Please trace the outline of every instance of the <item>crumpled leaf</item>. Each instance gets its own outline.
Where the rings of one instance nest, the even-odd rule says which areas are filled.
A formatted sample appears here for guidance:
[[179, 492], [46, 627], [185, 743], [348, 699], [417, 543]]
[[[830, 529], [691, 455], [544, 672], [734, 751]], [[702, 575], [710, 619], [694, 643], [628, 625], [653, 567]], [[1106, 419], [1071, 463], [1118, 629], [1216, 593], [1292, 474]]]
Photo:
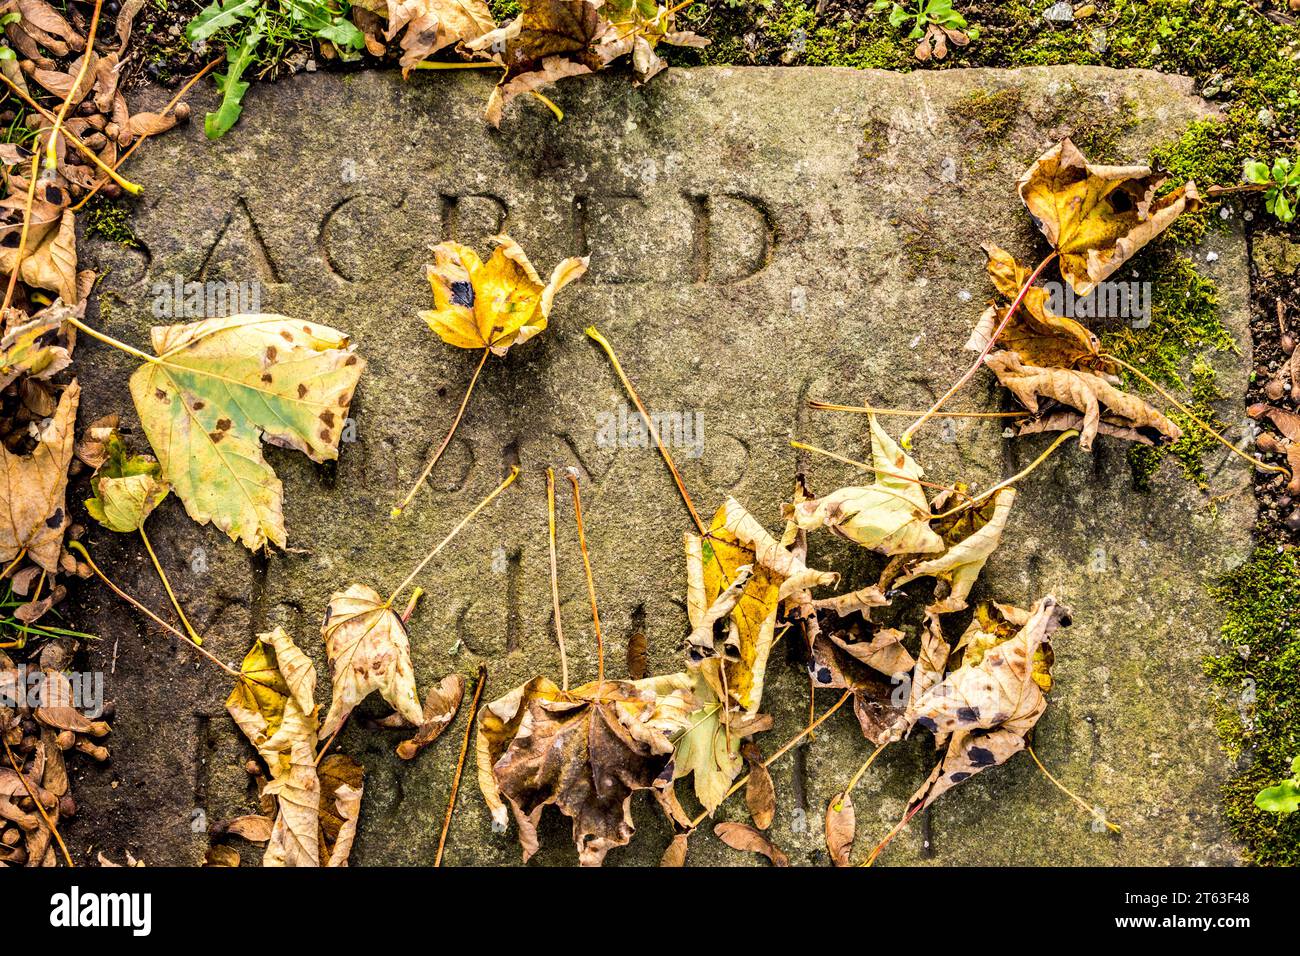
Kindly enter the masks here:
[[[54, 292], [65, 305], [78, 304], [75, 213], [65, 209], [59, 215], [57, 229], [50, 228], [42, 234], [30, 228], [21, 263], [20, 278], [30, 286]], [[17, 243], [12, 247], [0, 245], [0, 272], [11, 273], [18, 259]]]
[[449, 45], [467, 43], [494, 29], [495, 22], [488, 6], [483, 0], [386, 0], [386, 14], [388, 22], [384, 35], [385, 39], [390, 41], [400, 33], [402, 54], [400, 63], [405, 78], [413, 68], [415, 64]]
[[1148, 429], [1175, 442], [1182, 434], [1179, 427], [1143, 400], [1122, 391], [1105, 378], [1087, 371], [1056, 368], [1043, 368], [1026, 365], [1015, 352], [1000, 350], [989, 354], [984, 361], [1006, 388], [1031, 412], [1039, 413], [1039, 398], [1047, 398], [1076, 409], [1083, 414], [1078, 445], [1085, 450], [1090, 450], [1103, 421], [1102, 408], [1106, 409], [1105, 422], [1114, 427], [1107, 433], [1122, 436], [1124, 428]]
[[[929, 613], [942, 614], [963, 610], [967, 605], [966, 600], [984, 565], [999, 543], [1016, 496], [1014, 488], [1004, 488], [978, 507], [965, 509], [941, 522], [936, 529], [948, 547], [940, 556], [912, 565], [907, 572], [893, 581], [895, 588], [923, 576], [933, 576], [948, 584], [948, 593], [926, 608]], [[940, 512], [952, 498], [946, 491], [936, 498], [934, 505]]]
[[869, 415], [873, 465], [890, 473], [878, 473], [875, 482], [868, 486], [842, 488], [826, 496], [796, 503], [787, 507], [786, 514], [800, 529], [809, 530], [825, 527], [833, 533], [885, 555], [934, 553], [943, 550], [943, 541], [929, 528], [931, 509], [920, 481], [925, 471], [891, 439], [873, 415]]
[[545, 806], [552, 803], [573, 821], [573, 833], [582, 865], [600, 865], [609, 849], [629, 842], [635, 830], [629, 805], [636, 790], [666, 790], [673, 778], [673, 735], [685, 729], [694, 703], [690, 691], [694, 678], [684, 673], [638, 681], [596, 681], [567, 692], [545, 678], [537, 678], [485, 706], [479, 717], [477, 751], [479, 783], [494, 819], [504, 823], [507, 804], [516, 821], [525, 862], [537, 850], [537, 825]]
[[353, 759], [343, 754], [332, 753], [321, 762], [318, 772], [321, 783], [320, 837], [321, 856], [327, 867], [345, 867], [355, 838], [364, 786], [364, 769]]
[[690, 647], [691, 665], [698, 666], [719, 700], [735, 702], [745, 714], [754, 715], [759, 708], [780, 602], [797, 591], [838, 582], [838, 574], [811, 569], [778, 541], [736, 501], [729, 497], [713, 518], [707, 538], [686, 534], [688, 582], [687, 610], [694, 628], [706, 619], [710, 606], [740, 577], [742, 567], [753, 568], [729, 614], [718, 623], [726, 626], [726, 633], [710, 647], [696, 640]]
[[74, 339], [71, 333], [64, 330], [63, 323], [65, 315], [81, 311], [57, 303], [30, 320], [13, 325], [0, 340], [0, 389], [5, 388], [22, 375], [41, 380], [47, 380], [70, 365]]
[[450, 241], [434, 246], [435, 264], [425, 267], [434, 298], [435, 309], [421, 312], [420, 316], [446, 343], [460, 348], [479, 349], [490, 348], [494, 354], [504, 355], [512, 345], [524, 342], [545, 329], [555, 294], [586, 271], [588, 258], [567, 258], [558, 264], [545, 285], [520, 246], [504, 234], [492, 237], [497, 246], [486, 265], [471, 248]]
[[762, 833], [747, 824], [732, 822], [724, 822], [716, 825], [714, 829], [715, 834], [726, 844], [735, 849], [758, 853], [768, 858], [774, 867], [789, 867], [788, 857]]
[[[1071, 368], [1077, 367], [1105, 373], [1114, 371], [1113, 363], [1102, 358], [1100, 342], [1096, 335], [1074, 319], [1056, 315], [1048, 307], [1049, 292], [1039, 285], [1028, 289], [1019, 308], [997, 338], [998, 344], [1017, 353], [1026, 364], [1048, 367]], [[1015, 300], [1032, 273], [1004, 250], [991, 242], [982, 246], [988, 257], [987, 271], [998, 291], [1009, 300]], [[1009, 305], [990, 305], [980, 318], [965, 347], [969, 351], [983, 352], [994, 332], [1005, 319]]]
[[423, 723], [423, 711], [419, 703], [411, 661], [408, 632], [401, 619], [371, 587], [353, 584], [347, 590], [333, 594], [327, 608], [321, 630], [331, 668], [332, 700], [320, 731], [321, 735], [328, 737], [337, 731], [354, 707], [373, 691], [378, 690], [386, 701], [412, 725], [419, 726]]
[[1036, 224], [1059, 254], [1060, 273], [1078, 295], [1086, 295], [1186, 211], [1194, 211], [1202, 205], [1194, 182], [1190, 181], [1157, 199], [1157, 192], [1167, 178], [1145, 166], [1103, 166], [1090, 164], [1071, 140], [1065, 139], [1038, 158], [1021, 176], [1017, 190]]
[[96, 471], [90, 482], [94, 496], [84, 502], [90, 516], [111, 531], [130, 532], [139, 530], [147, 517], [170, 491], [169, 485], [161, 476], [161, 467], [153, 456], [131, 455], [114, 429], [104, 442], [105, 460]]
[[747, 715], [726, 710], [708, 681], [696, 670], [692, 692], [697, 705], [687, 718], [685, 730], [675, 737], [673, 763], [675, 780], [693, 774], [693, 790], [702, 807], [711, 814], [721, 802], [745, 764], [740, 751], [745, 737], [771, 729], [772, 719], [765, 715]]
[[277, 778], [290, 769], [290, 753], [295, 742], [306, 741], [314, 748], [317, 739], [314, 694], [316, 675], [310, 660], [278, 626], [274, 631], [258, 635], [240, 665], [241, 676], [225, 702], [228, 713], [264, 759], [273, 778]]
[[831, 611], [814, 611], [803, 619], [805, 634], [809, 642], [809, 675], [814, 688], [852, 690], [854, 712], [864, 736], [877, 745], [883, 743], [903, 719], [903, 703], [900, 686], [908, 670], [914, 667], [914, 660], [902, 643], [904, 635], [899, 630], [877, 627], [856, 614], [841, 618]]
[[850, 793], [844, 792], [834, 795], [828, 803], [825, 820], [825, 834], [827, 846], [833, 863], [836, 867], [845, 867], [849, 865], [856, 829], [856, 817]]
[[909, 802], [909, 815], [927, 806], [945, 792], [985, 768], [999, 765], [1026, 746], [1026, 739], [1047, 706], [1046, 689], [1051, 687], [1052, 650], [1050, 640], [1056, 629], [1070, 624], [1070, 609], [1049, 596], [1040, 600], [1029, 613], [1015, 615], [1022, 624], [1010, 638], [983, 630], [986, 625], [1005, 633], [1012, 623], [985, 609], [983, 621], [978, 617], [962, 641], [962, 664], [921, 697], [916, 707], [916, 724], [936, 734], [940, 741], [947, 740], [947, 749], [942, 760]]
[[535, 91], [561, 78], [596, 72], [618, 58], [631, 53], [634, 81], [643, 84], [667, 65], [654, 51], [659, 42], [700, 48], [710, 41], [687, 31], [676, 31], [673, 27], [674, 11], [648, 0], [521, 0], [521, 16], [467, 44], [471, 51], [491, 54], [506, 70], [489, 100], [485, 118], [494, 126], [499, 126], [506, 104], [522, 92]]
[[320, 840], [318, 832], [320, 817], [321, 785], [315, 764], [315, 749], [311, 742], [301, 739], [294, 741], [290, 752], [288, 770], [267, 784], [263, 794], [276, 797], [278, 810], [262, 864], [268, 867], [320, 866]]
[[67, 474], [75, 443], [74, 426], [81, 389], [74, 379], [62, 393], [55, 415], [38, 431], [36, 448], [28, 455], [15, 454], [0, 443], [0, 565], [7, 565], [25, 549], [27, 558], [51, 574], [57, 573], [64, 534], [69, 522], [65, 502]]
[[465, 689], [465, 680], [462, 675], [453, 673], [443, 678], [439, 686], [430, 689], [426, 695], [423, 708], [423, 719], [414, 736], [398, 745], [396, 752], [401, 759], [408, 760], [413, 759], [423, 749], [434, 741], [452, 722], [459, 708]]
[[364, 362], [350, 346], [347, 336], [331, 328], [275, 315], [237, 315], [182, 325], [153, 327], [152, 344], [161, 361], [145, 363], [131, 376], [130, 390], [144, 430], [160, 462], [163, 473], [195, 522], [212, 523], [251, 550], [287, 543], [282, 510], [282, 484], [262, 455], [261, 442], [298, 450], [317, 462], [337, 459], [340, 436]]

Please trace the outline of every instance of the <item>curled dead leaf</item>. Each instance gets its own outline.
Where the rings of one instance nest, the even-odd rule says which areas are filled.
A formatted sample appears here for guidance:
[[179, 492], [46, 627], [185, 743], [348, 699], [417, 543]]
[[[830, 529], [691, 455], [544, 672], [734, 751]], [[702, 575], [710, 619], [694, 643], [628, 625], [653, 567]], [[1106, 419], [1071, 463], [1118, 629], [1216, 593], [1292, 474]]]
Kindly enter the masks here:
[[833, 864], [838, 867], [848, 867], [856, 830], [856, 817], [850, 793], [842, 792], [831, 798], [827, 808], [825, 822], [825, 834], [827, 845]]
[[760, 832], [747, 824], [732, 822], [724, 822], [716, 825], [714, 829], [715, 834], [726, 844], [735, 849], [757, 853], [769, 859], [774, 867], [789, 867], [789, 860], [785, 853]]

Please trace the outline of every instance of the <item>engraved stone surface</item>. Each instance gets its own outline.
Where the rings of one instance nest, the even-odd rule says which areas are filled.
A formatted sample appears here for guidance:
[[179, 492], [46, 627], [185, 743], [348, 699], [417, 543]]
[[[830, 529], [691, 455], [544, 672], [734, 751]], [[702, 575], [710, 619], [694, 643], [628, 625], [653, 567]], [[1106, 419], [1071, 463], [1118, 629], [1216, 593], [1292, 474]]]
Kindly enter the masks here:
[[[368, 360], [339, 462], [317, 467], [296, 452], [266, 450], [284, 485], [290, 551], [257, 557], [188, 519], [173, 499], [152, 519], [153, 536], [215, 654], [237, 663], [255, 633], [282, 623], [325, 670], [319, 624], [330, 593], [358, 581], [386, 593], [517, 458], [524, 475], [425, 572], [426, 597], [410, 623], [420, 691], [447, 672], [489, 667], [488, 699], [540, 672], [559, 678], [547, 576], [545, 466], [579, 468], [611, 676], [622, 676], [627, 638], [644, 630], [652, 672], [681, 669], [686, 628], [683, 535], [690, 522], [655, 449], [600, 439], [627, 406], [611, 368], [581, 330], [599, 324], [653, 410], [683, 415], [675, 453], [698, 508], [707, 514], [733, 494], [774, 531], [797, 463], [821, 493], [857, 479], [844, 465], [795, 455], [793, 436], [860, 458], [869, 453], [864, 419], [807, 411], [806, 398], [913, 408], [930, 403], [971, 360], [961, 347], [989, 292], [979, 242], [993, 239], [1029, 260], [1044, 248], [1014, 192], [1014, 178], [1043, 148], [1082, 125], [1115, 123], [1114, 159], [1136, 160], [1210, 110], [1180, 77], [1089, 68], [894, 73], [760, 68], [671, 70], [639, 90], [617, 75], [563, 83], [555, 93], [566, 120], [522, 99], [495, 132], [479, 119], [491, 82], [482, 76], [313, 75], [250, 91], [244, 122], [220, 143], [205, 142], [199, 123], [148, 143], [131, 170], [147, 187], [133, 220], [143, 251], [89, 242], [85, 258], [107, 271], [99, 325], [141, 345], [154, 318], [153, 303], [177, 280], [255, 283], [262, 308], [348, 330]], [[1055, 774], [1125, 827], [1121, 837], [1098, 831], [1022, 755], [954, 790], [898, 839], [881, 863], [1094, 864], [1224, 863], [1238, 859], [1218, 813], [1218, 787], [1228, 769], [1216, 742], [1200, 661], [1218, 642], [1219, 615], [1205, 585], [1246, 555], [1254, 506], [1241, 467], [1214, 453], [1207, 459], [1217, 508], [1167, 461], [1146, 494], [1134, 490], [1123, 446], [1101, 437], [1091, 457], [1069, 445], [1029, 480], [975, 595], [1024, 604], [1049, 591], [1075, 607], [1075, 624], [1056, 641], [1058, 679], [1034, 746]], [[222, 710], [229, 679], [133, 616], [104, 589], [87, 585], [79, 612], [118, 704], [111, 767], [84, 772], [75, 840], [156, 863], [197, 863], [208, 823], [257, 808], [245, 761], [253, 754]], [[456, 441], [401, 524], [387, 515], [449, 425], [478, 356], [443, 345], [415, 315], [430, 302], [422, 267], [430, 244], [449, 237], [477, 246], [501, 228], [517, 238], [543, 273], [564, 255], [591, 253], [591, 273], [559, 296], [549, 331], [486, 367]], [[399, 734], [365, 726], [387, 710], [377, 696], [361, 707], [337, 742], [369, 771], [354, 864], [431, 863], [465, 719], [411, 764], [393, 756]], [[797, 864], [825, 863], [824, 806], [869, 751], [847, 709], [774, 769], [779, 804], [773, 836]], [[916, 452], [933, 479], [986, 486], [1032, 462], [1049, 439], [1003, 440], [998, 421], [950, 418], [921, 433]], [[1226, 421], [1236, 422], [1249, 359], [1246, 246], [1239, 232], [1219, 231], [1207, 240], [1224, 316], [1242, 351], [1216, 355]], [[921, 733], [882, 756], [856, 793], [860, 845], [888, 831], [935, 757]], [[568, 494], [560, 494], [562, 610], [574, 680], [595, 676], [594, 644]], [[446, 854], [448, 863], [503, 865], [519, 860], [514, 832], [494, 832], [474, 782], [471, 756]], [[759, 742], [768, 754], [808, 720], [807, 678], [778, 646], [764, 701], [777, 726]], [[83, 418], [128, 407], [126, 357], [86, 340], [77, 354], [86, 396]], [[95, 552], [156, 609], [166, 604], [136, 540], [93, 530]], [[609, 864], [655, 864], [670, 834], [649, 798], [634, 800], [638, 837]], [[1017, 89], [1024, 112], [1003, 130], [986, 130], [969, 106], [973, 91]], [[847, 587], [873, 580], [877, 561], [815, 534], [812, 558], [844, 571]], [[548, 811], [539, 863], [576, 863], [566, 820]], [[753, 864], [759, 858], [725, 848], [705, 827], [692, 840], [690, 863]], [[997, 409], [1001, 391], [981, 372], [952, 410]], [[732, 800], [718, 818], [744, 819], [743, 800]]]

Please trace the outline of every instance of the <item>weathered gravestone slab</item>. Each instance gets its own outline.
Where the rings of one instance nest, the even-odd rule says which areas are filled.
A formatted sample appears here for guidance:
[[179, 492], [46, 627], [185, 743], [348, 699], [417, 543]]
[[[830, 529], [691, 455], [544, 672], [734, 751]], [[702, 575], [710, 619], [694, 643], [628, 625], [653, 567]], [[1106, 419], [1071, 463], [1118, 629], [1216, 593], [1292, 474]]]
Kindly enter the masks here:
[[[1041, 150], [1077, 127], [1116, 128], [1115, 158], [1139, 159], [1209, 111], [1182, 79], [1151, 73], [1068, 68], [899, 74], [818, 69], [674, 69], [639, 90], [617, 75], [561, 85], [562, 124], [537, 104], [520, 102], [497, 133], [479, 119], [491, 82], [482, 76], [315, 75], [253, 91], [242, 126], [215, 145], [196, 126], [149, 144], [131, 170], [149, 188], [133, 219], [144, 253], [95, 244], [90, 258], [109, 270], [99, 324], [114, 335], [143, 344], [161, 288], [180, 280], [258, 283], [262, 308], [348, 330], [370, 363], [353, 407], [355, 438], [328, 468], [273, 448], [266, 453], [285, 483], [290, 552], [259, 558], [189, 521], [175, 500], [161, 508], [152, 532], [215, 653], [237, 662], [255, 633], [281, 623], [325, 668], [318, 628], [330, 593], [354, 581], [389, 589], [518, 458], [524, 476], [432, 565], [422, 582], [429, 593], [410, 625], [419, 684], [488, 664], [490, 698], [542, 671], [558, 678], [546, 563], [545, 465], [579, 467], [612, 675], [622, 676], [627, 637], [645, 630], [652, 672], [680, 669], [686, 625], [682, 534], [690, 522], [653, 448], [601, 446], [600, 431], [627, 406], [608, 364], [581, 332], [594, 322], [612, 339], [649, 405], [701, 429], [682, 440], [677, 459], [702, 512], [734, 494], [774, 530], [797, 460], [787, 441], [798, 436], [858, 458], [869, 453], [864, 419], [807, 412], [806, 398], [925, 406], [971, 361], [961, 347], [988, 294], [979, 242], [992, 239], [1030, 259], [1042, 246], [1014, 192], [1014, 178]], [[1064, 864], [1221, 863], [1237, 859], [1216, 808], [1226, 764], [1216, 745], [1200, 659], [1217, 644], [1218, 615], [1204, 585], [1245, 556], [1253, 511], [1248, 489], [1210, 505], [1168, 464], [1149, 494], [1134, 492], [1124, 448], [1103, 437], [1091, 457], [1067, 447], [1029, 481], [976, 595], [1025, 604], [1049, 591], [1075, 607], [1075, 624], [1057, 640], [1058, 682], [1035, 745], [1056, 774], [1124, 825], [1122, 838], [1099, 832], [1021, 756], [948, 794], [932, 810], [932, 851], [922, 853], [920, 821], [889, 850], [885, 862]], [[80, 838], [157, 863], [194, 863], [206, 842], [203, 825], [256, 807], [244, 763], [252, 753], [222, 710], [228, 679], [138, 621], [105, 592], [91, 588], [83, 623], [104, 637], [95, 650], [118, 704], [112, 768], [86, 775]], [[454, 445], [401, 525], [387, 516], [448, 425], [478, 356], [442, 345], [415, 315], [430, 302], [422, 267], [430, 244], [448, 237], [478, 245], [500, 228], [517, 238], [544, 273], [563, 255], [591, 253], [590, 275], [560, 295], [549, 331], [487, 367]], [[433, 858], [462, 724], [410, 765], [392, 755], [399, 736], [363, 726], [386, 710], [376, 696], [338, 741], [369, 770], [355, 864], [428, 864]], [[826, 861], [821, 823], [826, 803], [868, 751], [848, 711], [829, 722], [804, 753], [775, 766], [779, 806], [773, 837], [799, 865]], [[916, 451], [932, 477], [986, 486], [1032, 461], [1047, 439], [1002, 440], [1000, 423], [956, 418], [922, 433]], [[934, 760], [925, 734], [888, 752], [859, 786], [859, 841], [883, 837]], [[1224, 314], [1242, 352], [1217, 355], [1225, 419], [1236, 422], [1248, 358], [1245, 242], [1231, 230], [1210, 238]], [[577, 681], [595, 675], [593, 643], [570, 508], [561, 495], [561, 578], [571, 668]], [[446, 858], [451, 863], [500, 865], [519, 859], [514, 833], [494, 833], [469, 769]], [[779, 649], [764, 702], [777, 726], [761, 743], [769, 753], [808, 719], [807, 678]], [[127, 406], [128, 360], [88, 340], [78, 353], [88, 416]], [[95, 548], [133, 590], [165, 606], [136, 542], [94, 532]], [[635, 802], [639, 837], [610, 863], [655, 863], [670, 836], [647, 798]], [[812, 558], [844, 570], [848, 587], [873, 579], [876, 561], [814, 535]], [[972, 93], [1018, 90], [1021, 110], [1003, 130], [983, 126]], [[575, 862], [566, 820], [548, 814], [539, 862]], [[752, 863], [704, 831], [692, 841], [692, 863]], [[819, 492], [855, 481], [850, 470], [823, 459], [804, 462]], [[999, 389], [982, 373], [953, 409], [996, 409]], [[1240, 491], [1248, 476], [1211, 454], [1211, 492]], [[737, 799], [720, 816], [743, 818]]]

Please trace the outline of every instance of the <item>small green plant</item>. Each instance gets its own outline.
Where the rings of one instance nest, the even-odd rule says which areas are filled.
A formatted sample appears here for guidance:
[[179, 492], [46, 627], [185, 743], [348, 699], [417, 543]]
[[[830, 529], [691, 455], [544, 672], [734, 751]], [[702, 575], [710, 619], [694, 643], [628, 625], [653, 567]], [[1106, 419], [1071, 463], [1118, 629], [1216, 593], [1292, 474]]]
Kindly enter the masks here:
[[1255, 797], [1255, 806], [1269, 812], [1289, 814], [1300, 808], [1300, 756], [1296, 756], [1291, 763], [1292, 777], [1284, 780], [1278, 784], [1261, 790]]
[[889, 0], [876, 0], [874, 8], [877, 13], [889, 9], [889, 24], [896, 29], [903, 25], [911, 18], [914, 22], [913, 28], [909, 35], [910, 39], [920, 39], [930, 24], [966, 31], [968, 36], [977, 37], [977, 28], [967, 29], [967, 22], [963, 16], [952, 8], [952, 0], [921, 0], [911, 5], [916, 9], [909, 10], [907, 5]]
[[[92, 640], [97, 639], [96, 635], [62, 628], [49, 623], [27, 622], [19, 609], [29, 604], [30, 599], [16, 595], [9, 582], [5, 582], [4, 594], [0, 596], [0, 650], [9, 649], [22, 650], [31, 641], [62, 637], [72, 637]], [[57, 611], [51, 611], [52, 615], [57, 617]]]
[[253, 65], [261, 65], [268, 73], [297, 45], [315, 40], [332, 44], [344, 60], [356, 58], [365, 45], [364, 35], [346, 17], [350, 5], [344, 0], [336, 3], [329, 0], [214, 0], [186, 26], [186, 36], [191, 44], [202, 44], [213, 38], [224, 41], [227, 68], [225, 73], [215, 74], [215, 81], [222, 98], [217, 109], [205, 116], [205, 131], [209, 139], [218, 139], [232, 127], [242, 113], [242, 101], [249, 85], [242, 77]]
[[1244, 169], [1244, 177], [1247, 182], [1264, 190], [1266, 209], [1282, 223], [1293, 222], [1300, 199], [1300, 163], [1286, 157], [1276, 157], [1271, 167], [1258, 160], [1247, 160]]
[[889, 0], [876, 0], [874, 8], [877, 13], [889, 10], [888, 23], [897, 30], [910, 21], [913, 25], [908, 38], [919, 41], [914, 54], [918, 60], [943, 59], [947, 54], [949, 43], [964, 47], [973, 39], [978, 38], [979, 32], [977, 27], [969, 27], [965, 18], [953, 8], [952, 0], [917, 0], [909, 5]]

